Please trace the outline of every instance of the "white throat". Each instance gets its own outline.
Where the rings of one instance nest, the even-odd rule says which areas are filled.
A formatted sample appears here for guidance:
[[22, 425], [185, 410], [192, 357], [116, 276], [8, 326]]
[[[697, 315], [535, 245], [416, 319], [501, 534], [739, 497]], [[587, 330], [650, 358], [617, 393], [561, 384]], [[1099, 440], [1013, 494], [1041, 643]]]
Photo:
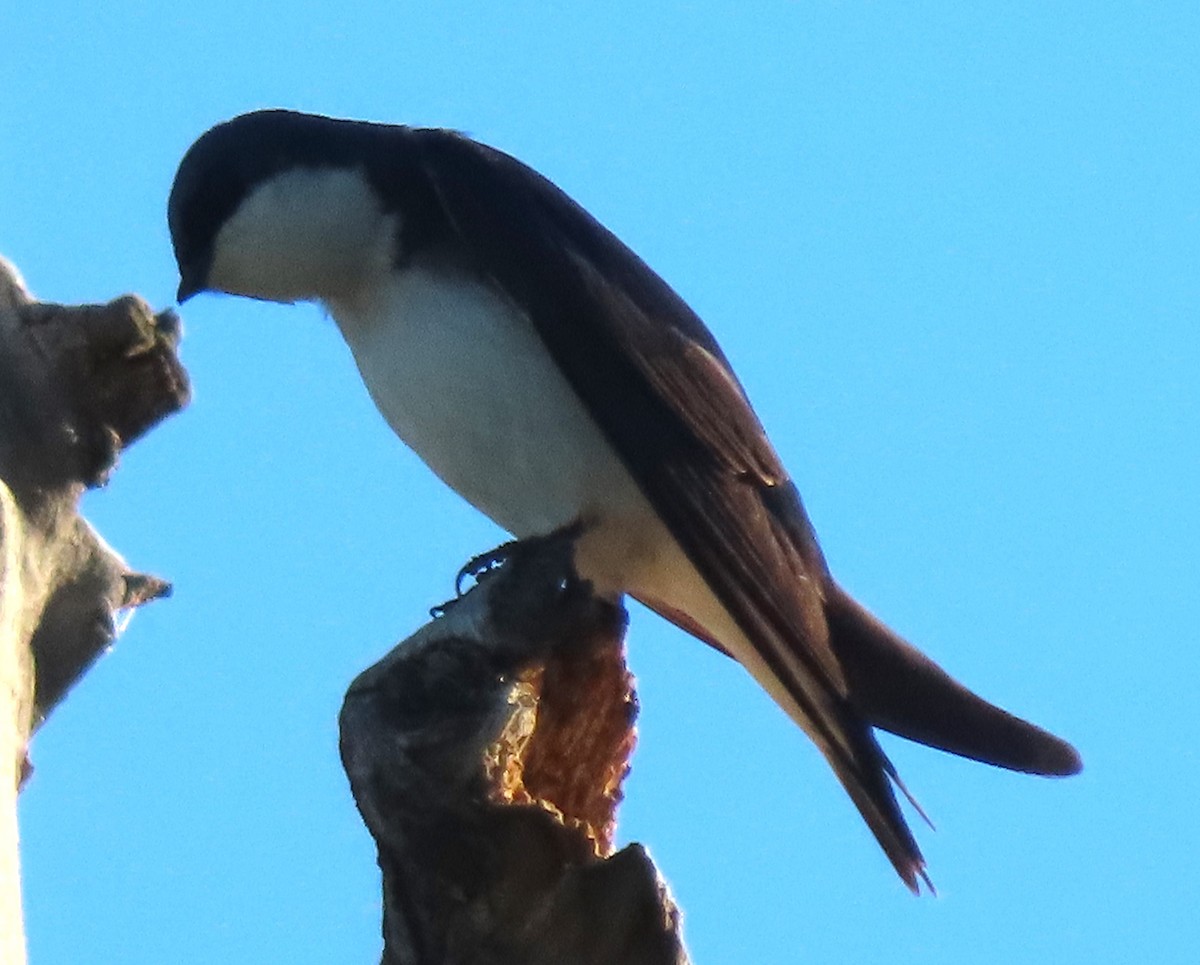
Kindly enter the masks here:
[[297, 168], [270, 179], [251, 192], [217, 234], [208, 280], [211, 289], [272, 301], [289, 302], [311, 299], [352, 299], [357, 292], [390, 269], [397, 235], [398, 218], [384, 213], [362, 170], [337, 168]]

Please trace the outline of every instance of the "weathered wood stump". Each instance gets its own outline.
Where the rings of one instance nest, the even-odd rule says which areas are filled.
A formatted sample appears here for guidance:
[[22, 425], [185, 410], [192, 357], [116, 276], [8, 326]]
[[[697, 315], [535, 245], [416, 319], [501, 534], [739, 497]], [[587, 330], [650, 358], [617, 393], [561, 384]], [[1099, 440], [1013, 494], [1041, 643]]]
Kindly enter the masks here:
[[634, 844], [614, 854], [615, 811], [634, 742], [635, 700], [623, 653], [624, 610], [595, 596], [570, 568], [571, 537], [515, 543], [501, 567], [353, 682], [341, 713], [342, 758], [360, 811], [378, 847], [383, 880], [384, 965], [519, 963], [530, 965], [680, 965], [687, 961], [679, 934], [678, 913], [645, 850]]

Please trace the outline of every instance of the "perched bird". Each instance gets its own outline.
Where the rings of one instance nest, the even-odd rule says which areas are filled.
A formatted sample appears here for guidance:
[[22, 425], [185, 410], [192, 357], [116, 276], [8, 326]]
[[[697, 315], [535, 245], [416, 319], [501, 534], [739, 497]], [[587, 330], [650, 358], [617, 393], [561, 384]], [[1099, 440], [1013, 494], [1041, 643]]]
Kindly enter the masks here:
[[713, 336], [680, 297], [632, 251], [549, 180], [500, 151], [450, 131], [393, 126], [274, 110], [243, 115], [206, 132], [184, 156], [170, 194], [169, 225], [181, 276], [180, 302], [206, 289], [280, 302], [318, 300], [338, 324], [373, 399], [390, 426], [445, 483], [519, 539], [579, 523], [575, 568], [603, 594], [631, 596], [739, 662], [819, 747], [907, 886], [918, 892], [925, 862], [892, 793], [898, 775], [873, 736], [874, 727], [963, 756], [1031, 774], [1068, 775], [1081, 769], [1080, 757], [1068, 743], [1000, 709], [961, 686], [852, 599], [830, 574], [801, 499]]

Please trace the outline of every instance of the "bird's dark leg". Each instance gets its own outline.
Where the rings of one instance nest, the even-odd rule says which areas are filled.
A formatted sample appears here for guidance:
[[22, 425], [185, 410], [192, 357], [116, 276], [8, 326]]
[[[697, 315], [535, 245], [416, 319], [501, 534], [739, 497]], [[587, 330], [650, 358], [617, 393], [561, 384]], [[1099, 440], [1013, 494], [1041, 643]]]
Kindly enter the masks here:
[[580, 520], [576, 520], [546, 536], [538, 536], [509, 541], [470, 559], [458, 572], [455, 582], [455, 597], [430, 609], [430, 615], [435, 618], [442, 616], [465, 595], [464, 584], [470, 578], [477, 584], [503, 566], [513, 554], [517, 547], [525, 543], [532, 543], [548, 539], [559, 538], [577, 539], [585, 529], [585, 524]]
[[464, 584], [467, 579], [473, 579], [477, 585], [487, 576], [506, 562], [519, 541], [514, 540], [504, 543], [469, 560], [462, 568], [457, 575], [455, 583], [456, 598], [464, 595]]
[[455, 597], [431, 608], [430, 615], [435, 618], [442, 616], [465, 595], [464, 583], [470, 578], [477, 584], [505, 564], [512, 552], [513, 548], [519, 544], [520, 540], [512, 540], [471, 558], [459, 571], [455, 580]]

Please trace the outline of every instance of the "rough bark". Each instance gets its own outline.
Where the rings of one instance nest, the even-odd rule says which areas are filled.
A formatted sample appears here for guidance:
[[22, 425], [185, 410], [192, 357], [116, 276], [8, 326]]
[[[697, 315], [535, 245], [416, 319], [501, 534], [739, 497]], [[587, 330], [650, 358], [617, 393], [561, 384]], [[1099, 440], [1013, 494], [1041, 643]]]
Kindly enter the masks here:
[[570, 535], [514, 544], [502, 565], [355, 681], [347, 694], [340, 721], [342, 758], [361, 814], [378, 847], [383, 883], [384, 965], [552, 965], [680, 965], [687, 961], [679, 934], [678, 913], [646, 852], [636, 844], [612, 854], [616, 806], [634, 742], [635, 699], [623, 655], [624, 610], [594, 596], [570, 569]]
[[124, 296], [104, 305], [64, 306], [34, 300], [14, 266], [0, 259], [0, 778], [0, 960], [11, 964], [25, 961], [20, 899], [16, 794], [27, 765], [26, 748], [30, 734], [115, 637], [115, 614], [168, 593], [168, 583], [132, 571], [78, 513], [78, 503], [85, 489], [105, 483], [121, 449], [189, 400], [188, 381], [175, 353], [180, 327], [172, 312], [156, 315], [139, 297]]

